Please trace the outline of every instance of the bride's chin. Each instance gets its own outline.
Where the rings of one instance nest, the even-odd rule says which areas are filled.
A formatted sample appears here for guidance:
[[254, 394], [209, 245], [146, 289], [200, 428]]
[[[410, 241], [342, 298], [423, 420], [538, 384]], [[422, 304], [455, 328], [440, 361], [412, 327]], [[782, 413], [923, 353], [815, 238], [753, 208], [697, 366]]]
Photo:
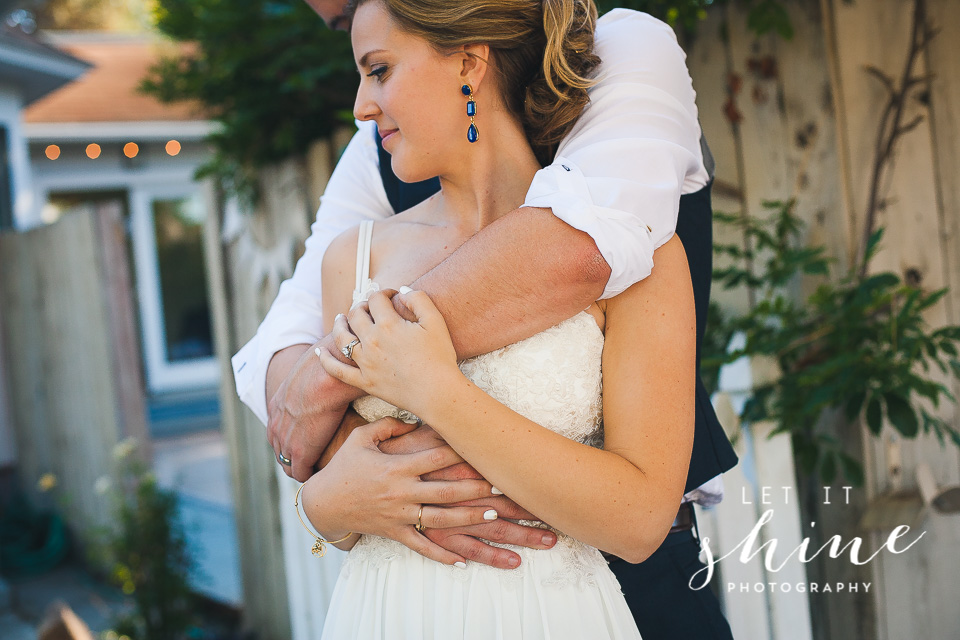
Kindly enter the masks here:
[[405, 162], [402, 158], [393, 155], [392, 162], [392, 166], [394, 173], [402, 182], [409, 183], [414, 183], [424, 181], [436, 177], [437, 172], [430, 172], [425, 166], [417, 166], [413, 163]]

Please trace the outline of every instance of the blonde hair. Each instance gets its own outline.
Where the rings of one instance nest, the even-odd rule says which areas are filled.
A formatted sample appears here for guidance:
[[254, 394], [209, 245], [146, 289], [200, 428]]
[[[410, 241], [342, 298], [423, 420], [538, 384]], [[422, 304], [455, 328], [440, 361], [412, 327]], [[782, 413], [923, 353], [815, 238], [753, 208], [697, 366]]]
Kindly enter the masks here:
[[[401, 29], [424, 39], [441, 52], [472, 44], [485, 44], [489, 46], [499, 88], [508, 108], [520, 117], [528, 140], [542, 165], [551, 163], [558, 144], [574, 125], [589, 101], [587, 90], [593, 83], [591, 76], [601, 60], [594, 52], [594, 32], [598, 12], [593, 0], [380, 0]], [[347, 11], [349, 16], [366, 0], [350, 0]]]

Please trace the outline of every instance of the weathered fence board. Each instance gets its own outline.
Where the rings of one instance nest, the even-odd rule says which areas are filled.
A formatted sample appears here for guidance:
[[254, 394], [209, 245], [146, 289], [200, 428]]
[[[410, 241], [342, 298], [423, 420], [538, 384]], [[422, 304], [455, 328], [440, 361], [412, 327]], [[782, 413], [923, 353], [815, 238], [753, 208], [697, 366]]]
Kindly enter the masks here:
[[956, 44], [960, 39], [960, 4], [953, 0], [929, 0], [930, 22], [940, 31], [928, 47], [928, 66], [933, 74], [930, 101], [930, 130], [936, 170], [937, 191], [946, 262], [945, 284], [951, 287], [948, 315], [951, 323], [960, 322], [960, 178], [960, 75], [960, 57], [956, 51]]
[[252, 212], [241, 212], [236, 202], [224, 202], [212, 186], [207, 189], [210, 215], [205, 237], [211, 282], [217, 352], [222, 365], [221, 405], [224, 430], [229, 449], [244, 596], [245, 625], [263, 640], [306, 640], [319, 637], [338, 567], [336, 552], [319, 564], [310, 554], [311, 539], [307, 538], [293, 510], [293, 483], [281, 472], [266, 439], [264, 426], [238, 400], [229, 359], [254, 334], [276, 295], [280, 282], [291, 274], [316, 213], [318, 201], [346, 134], [340, 132], [331, 141], [317, 143], [303, 160], [290, 160], [260, 173], [261, 199]]
[[[712, 192], [713, 210], [728, 213], [737, 213], [743, 209], [743, 190], [740, 161], [737, 151], [737, 127], [724, 109], [729, 89], [729, 52], [721, 35], [725, 28], [725, 15], [719, 11], [711, 11], [698, 29], [696, 37], [686, 45], [688, 53], [687, 62], [696, 92], [699, 116], [702, 129], [716, 162], [716, 172]], [[743, 289], [727, 290], [714, 286], [711, 291], [711, 301], [716, 302], [726, 311], [744, 312], [750, 308], [747, 293]], [[714, 244], [743, 244], [742, 232], [724, 225], [714, 225]], [[716, 257], [715, 268], [729, 266], [730, 258]]]
[[[876, 151], [874, 145], [887, 94], [880, 82], [864, 71], [871, 64], [898, 81], [902, 74], [910, 45], [910, 30], [914, 3], [879, 0], [868, 3], [833, 3], [837, 33], [835, 44], [845, 98], [846, 120], [850, 130], [846, 141], [851, 157], [862, 160], [851, 164], [849, 180], [854, 204], [855, 228], [862, 233]], [[889, 269], [929, 290], [946, 285], [945, 255], [937, 196], [936, 174], [928, 104], [912, 96], [907, 102], [903, 118], [904, 125], [917, 117], [924, 118], [916, 128], [902, 136], [898, 143], [895, 162], [882, 184], [883, 205], [876, 220], [888, 230], [883, 248], [872, 267]], [[956, 525], [931, 518], [926, 539], [909, 556], [884, 554], [876, 562], [878, 634], [879, 638], [922, 637], [946, 637], [960, 627], [960, 611], [950, 603], [960, 588], [959, 563], [943, 573], [939, 570], [956, 547], [948, 530]], [[921, 437], [915, 443], [903, 442], [903, 474], [907, 488], [915, 486], [914, 473], [918, 460], [929, 462], [939, 480], [955, 480], [958, 472], [956, 451], [942, 449], [933, 436]], [[866, 470], [869, 478], [868, 495], [873, 497], [892, 489], [886, 450], [874, 439], [867, 440], [868, 460], [876, 461]], [[946, 322], [946, 304], [940, 303], [925, 316], [935, 327]], [[937, 73], [921, 55], [913, 75]]]
[[[113, 447], [125, 437], [135, 437], [145, 448], [147, 443], [142, 381], [135, 349], [135, 324], [122, 225], [118, 208], [90, 209], [72, 212], [53, 225], [24, 233], [11, 233], [0, 236], [0, 304], [4, 317], [4, 337], [12, 417], [19, 453], [19, 474], [29, 492], [37, 499], [36, 481], [44, 472], [57, 476], [65, 516], [77, 534], [85, 538], [93, 526], [110, 522], [109, 504], [93, 490], [97, 478], [114, 474]], [[139, 455], [148, 456], [142, 447]]]
[[[852, 262], [862, 235], [879, 120], [886, 96], [881, 83], [864, 69], [871, 64], [897, 79], [902, 73], [908, 49], [913, 2], [863, 0], [853, 3], [830, 0], [805, 0], [786, 4], [796, 35], [789, 41], [773, 36], [758, 38], [747, 30], [745, 11], [734, 3], [710, 9], [695, 38], [688, 43], [688, 62], [697, 89], [701, 120], [717, 159], [720, 194], [714, 201], [718, 210], [760, 212], [760, 200], [797, 197], [796, 213], [809, 225], [808, 242], [825, 245], [841, 269]], [[892, 270], [928, 289], [953, 286], [950, 299], [927, 315], [934, 327], [960, 317], [960, 188], [955, 177], [960, 174], [960, 57], [955, 53], [960, 37], [960, 4], [947, 0], [928, 0], [930, 20], [942, 30], [916, 68], [916, 75], [932, 74], [932, 91], [908, 102], [903, 123], [920, 114], [925, 120], [901, 139], [894, 166], [882, 184], [885, 201], [876, 223], [887, 227], [884, 250], [871, 267]], [[812, 596], [815, 638], [945, 637], [960, 627], [959, 612], [945, 600], [958, 591], [958, 562], [948, 561], [960, 531], [956, 518], [930, 516], [922, 551], [882, 559], [867, 567], [810, 565], [811, 580], [873, 580], [873, 593]], [[805, 514], [816, 521], [817, 529], [852, 539], [867, 500], [890, 488], [890, 480], [884, 444], [854, 429], [841, 432], [845, 447], [866, 459], [867, 490], [853, 493], [850, 506], [817, 506], [817, 495], [805, 494]], [[913, 471], [921, 460], [930, 464], [940, 485], [958, 481], [958, 452], [928, 436], [901, 446], [906, 489], [914, 485]], [[733, 295], [715, 290], [713, 298], [726, 309], [742, 310], [744, 302]], [[753, 608], [731, 593], [726, 610], [736, 618], [729, 605]], [[956, 423], [950, 403], [939, 414]], [[728, 240], [730, 231], [716, 228], [716, 239]], [[816, 480], [804, 480], [805, 489], [821, 489]], [[877, 535], [865, 541], [876, 548], [881, 541]], [[809, 292], [812, 280], [796, 293]]]

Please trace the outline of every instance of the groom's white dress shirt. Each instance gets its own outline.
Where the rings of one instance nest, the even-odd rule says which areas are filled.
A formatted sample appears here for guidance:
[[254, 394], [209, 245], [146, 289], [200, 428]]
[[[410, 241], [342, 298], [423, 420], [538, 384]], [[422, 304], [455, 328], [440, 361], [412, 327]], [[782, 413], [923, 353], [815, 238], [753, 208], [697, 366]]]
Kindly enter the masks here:
[[[654, 251], [675, 233], [680, 195], [700, 190], [709, 180], [700, 145], [701, 134], [693, 87], [685, 62], [686, 57], [670, 27], [646, 14], [616, 8], [597, 21], [596, 52], [602, 60], [596, 84], [589, 90], [590, 102], [570, 134], [560, 143], [555, 162], [537, 173], [528, 191], [524, 205], [550, 208], [556, 216], [592, 237], [612, 271], [602, 297], [613, 297], [651, 273]], [[265, 389], [267, 367], [275, 352], [296, 344], [314, 344], [322, 335], [321, 262], [327, 247], [336, 236], [364, 220], [384, 219], [394, 213], [382, 184], [373, 122], [357, 122], [358, 131], [345, 150], [328, 183], [303, 254], [291, 278], [282, 283], [276, 300], [253, 338], [232, 359], [238, 394], [264, 424], [267, 420]], [[723, 490], [718, 477], [687, 496], [700, 503], [718, 502]]]

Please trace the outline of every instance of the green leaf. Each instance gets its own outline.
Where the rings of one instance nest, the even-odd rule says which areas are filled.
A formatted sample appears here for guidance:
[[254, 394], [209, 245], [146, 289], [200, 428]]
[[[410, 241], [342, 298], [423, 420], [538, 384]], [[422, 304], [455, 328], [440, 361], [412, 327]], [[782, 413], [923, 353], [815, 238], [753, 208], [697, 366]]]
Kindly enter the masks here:
[[844, 475], [854, 486], [863, 486], [864, 482], [864, 472], [862, 464], [851, 456], [840, 451], [839, 456]]
[[820, 477], [824, 484], [831, 485], [836, 477], [836, 455], [831, 452], [825, 455], [821, 463], [820, 472]]
[[922, 311], [934, 305], [948, 292], [948, 288], [942, 288], [926, 296], [917, 306], [917, 311]]
[[879, 436], [882, 429], [882, 407], [879, 396], [872, 396], [867, 406], [866, 417], [868, 427], [873, 434]]
[[851, 421], [855, 419], [861, 412], [866, 396], [866, 391], [859, 391], [849, 398], [845, 406], [845, 414], [848, 420]]
[[889, 272], [885, 272], [868, 277], [861, 285], [861, 288], [867, 291], [886, 290], [897, 287], [901, 282], [900, 278], [896, 274]]
[[946, 427], [950, 434], [951, 439], [956, 446], [960, 448], [960, 432], [948, 425]]
[[792, 439], [795, 457], [802, 471], [807, 474], [814, 472], [819, 452], [817, 445], [809, 440], [805, 435], [795, 432]]
[[874, 255], [878, 248], [885, 231], [884, 227], [878, 227], [871, 235], [868, 241], [865, 253], [865, 261], [868, 262]]
[[960, 362], [956, 359], [950, 359], [950, 366], [953, 372], [953, 376], [960, 378]]
[[819, 261], [806, 264], [803, 268], [804, 273], [811, 275], [828, 275], [829, 271], [828, 264], [824, 261]]
[[919, 430], [918, 420], [916, 414], [905, 397], [895, 393], [889, 393], [884, 396], [887, 409], [887, 415], [894, 427], [906, 438], [915, 438]]

